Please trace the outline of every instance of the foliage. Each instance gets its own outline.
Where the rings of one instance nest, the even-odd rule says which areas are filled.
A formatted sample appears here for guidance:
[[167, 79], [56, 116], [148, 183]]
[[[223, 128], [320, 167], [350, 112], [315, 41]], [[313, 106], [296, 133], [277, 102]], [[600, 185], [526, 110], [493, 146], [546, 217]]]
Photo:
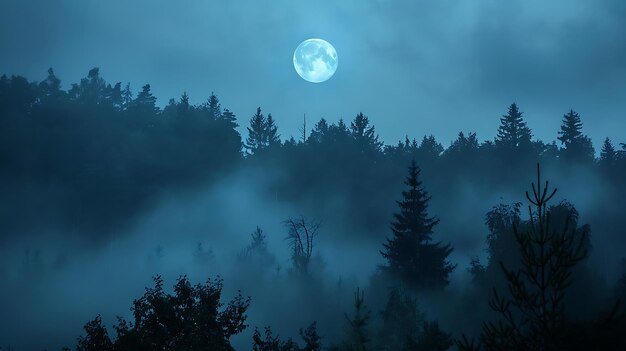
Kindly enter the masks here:
[[572, 110], [571, 110], [566, 114], [564, 115], [558, 138], [564, 146], [562, 153], [563, 157], [569, 160], [578, 162], [585, 161], [590, 161], [594, 159], [595, 153], [591, 140], [587, 136], [582, 134], [581, 130], [583, 125], [579, 114]]
[[262, 338], [260, 332], [256, 328], [253, 337], [253, 351], [322, 351], [321, 338], [317, 331], [316, 321], [309, 326], [305, 329], [300, 329], [300, 335], [304, 342], [304, 346], [302, 348], [290, 338], [285, 341], [281, 341], [279, 336], [274, 336], [270, 327], [266, 327], [264, 333], [264, 338]]
[[347, 332], [347, 336], [339, 346], [332, 347], [331, 350], [338, 351], [365, 351], [369, 349], [369, 345], [371, 342], [368, 327], [371, 316], [371, 312], [364, 303], [364, 292], [357, 289], [354, 295], [354, 316], [349, 318], [348, 314], [344, 314], [344, 315], [348, 325]]
[[158, 275], [154, 280], [154, 288], [147, 288], [142, 297], [134, 301], [132, 309], [134, 317], [132, 323], [118, 317], [118, 323], [114, 328], [118, 334], [114, 342], [109, 338], [106, 328], [102, 325], [100, 315], [85, 325], [86, 336], [79, 338], [78, 350], [114, 350], [118, 351], [157, 350], [232, 350], [229, 340], [232, 336], [240, 333], [248, 326], [244, 323], [247, 317], [246, 312], [250, 303], [250, 298], [244, 298], [240, 293], [225, 306], [221, 303], [222, 279], [209, 280], [204, 284], [192, 285], [185, 276], [181, 277], [174, 286], [174, 295], [168, 294], [163, 291], [163, 280]]
[[517, 223], [513, 222], [513, 228], [521, 259], [521, 269], [511, 269], [500, 263], [507, 280], [510, 298], [504, 297], [494, 289], [490, 307], [502, 316], [498, 322], [485, 322], [478, 346], [470, 344], [465, 340], [458, 342], [461, 349], [471, 350], [482, 347], [487, 350], [560, 350], [563, 342], [558, 333], [565, 327], [565, 306], [564, 301], [567, 290], [571, 283], [572, 269], [586, 257], [586, 232], [580, 233], [570, 229], [570, 218], [566, 219], [564, 224], [560, 229], [555, 226], [546, 205], [556, 193], [556, 189], [550, 191], [548, 182], [542, 187], [539, 166], [537, 166], [537, 187], [532, 183], [532, 198], [527, 191], [526, 196], [535, 209], [529, 206], [530, 219], [530, 228], [526, 231], [519, 231]]
[[496, 138], [496, 144], [508, 148], [515, 148], [526, 144], [526, 145], [530, 144], [531, 138], [532, 137], [531, 132], [526, 123], [522, 117], [522, 113], [519, 109], [516, 103], [512, 103], [509, 107], [507, 114], [502, 116], [500, 120], [501, 124], [498, 129], [498, 134]]
[[397, 202], [401, 212], [394, 214], [395, 221], [391, 223], [393, 237], [383, 244], [384, 249], [381, 253], [387, 261], [387, 265], [383, 267], [386, 272], [398, 277], [407, 283], [415, 287], [430, 289], [440, 289], [448, 285], [448, 276], [455, 267], [447, 261], [447, 257], [453, 250], [451, 246], [438, 243], [431, 243], [432, 229], [439, 221], [436, 217], [429, 217], [427, 210], [429, 197], [418, 178], [420, 171], [414, 160], [409, 168], [409, 174], [405, 182], [409, 189], [402, 192], [403, 200]]

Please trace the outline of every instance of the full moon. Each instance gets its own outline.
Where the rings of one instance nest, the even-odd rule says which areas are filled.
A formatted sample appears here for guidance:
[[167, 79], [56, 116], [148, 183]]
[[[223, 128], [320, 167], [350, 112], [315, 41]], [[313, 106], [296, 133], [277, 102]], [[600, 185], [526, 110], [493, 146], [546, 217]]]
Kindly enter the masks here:
[[310, 82], [317, 83], [323, 82], [331, 78], [337, 70], [338, 62], [338, 56], [334, 47], [327, 41], [320, 39], [309, 39], [302, 42], [296, 49], [293, 56], [293, 61], [296, 72], [304, 79]]

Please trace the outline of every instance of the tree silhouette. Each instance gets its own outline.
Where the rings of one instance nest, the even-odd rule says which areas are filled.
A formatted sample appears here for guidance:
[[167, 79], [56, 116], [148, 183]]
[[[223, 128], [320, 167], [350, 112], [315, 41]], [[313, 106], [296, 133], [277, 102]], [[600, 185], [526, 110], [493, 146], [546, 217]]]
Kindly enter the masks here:
[[344, 315], [348, 325], [347, 334], [347, 338], [343, 340], [340, 346], [335, 346], [330, 348], [331, 351], [365, 351], [369, 349], [370, 340], [368, 327], [371, 315], [370, 311], [364, 303], [364, 292], [359, 289], [358, 288], [354, 294], [354, 316], [350, 317], [344, 313]]
[[262, 229], [258, 227], [251, 235], [251, 241], [239, 254], [239, 258], [240, 260], [251, 264], [251, 269], [258, 270], [262, 270], [267, 268], [274, 264], [276, 258], [269, 251], [267, 247], [267, 238]]
[[223, 116], [221, 106], [218, 98], [212, 91], [211, 95], [208, 100], [205, 107], [209, 116], [214, 119], [217, 119]]
[[41, 90], [41, 93], [45, 99], [57, 100], [61, 98], [64, 94], [61, 90], [61, 81], [55, 74], [52, 68], [48, 68], [48, 74], [47, 78], [40, 83], [39, 86]]
[[103, 350], [129, 351], [146, 350], [192, 350], [203, 351], [234, 350], [228, 340], [245, 329], [246, 312], [250, 303], [250, 298], [243, 298], [240, 293], [224, 307], [221, 301], [222, 283], [220, 279], [208, 281], [204, 284], [192, 285], [185, 276], [179, 278], [174, 287], [174, 295], [166, 294], [163, 289], [163, 280], [158, 276], [154, 278], [155, 287], [147, 289], [142, 297], [134, 301], [132, 309], [134, 318], [132, 323], [120, 318], [118, 323], [114, 328], [117, 334], [115, 341], [111, 342], [99, 316], [85, 325], [86, 336], [79, 338], [78, 351]]
[[361, 150], [374, 151], [379, 151], [383, 143], [378, 140], [378, 135], [376, 135], [374, 126], [370, 126], [369, 119], [363, 113], [359, 113], [354, 119], [351, 123], [350, 128], [350, 133], [357, 143]]
[[251, 117], [250, 122], [250, 126], [247, 128], [248, 132], [248, 136], [244, 145], [251, 155], [266, 147], [267, 143], [265, 129], [266, 124], [265, 117], [262, 113], [261, 109], [262, 108], [258, 107], [256, 113]]
[[608, 137], [604, 140], [600, 155], [599, 162], [601, 165], [607, 168], [613, 167], [616, 163], [618, 154]]
[[510, 297], [505, 299], [495, 288], [489, 306], [502, 317], [498, 322], [484, 322], [479, 344], [474, 344], [465, 338], [457, 343], [462, 350], [474, 350], [483, 348], [490, 351], [503, 350], [561, 350], [562, 342], [559, 337], [559, 333], [565, 325], [565, 308], [564, 299], [568, 288], [571, 284], [572, 269], [586, 257], [587, 252], [585, 247], [587, 232], [579, 234], [570, 228], [569, 218], [565, 222], [563, 228], [557, 230], [552, 223], [550, 214], [547, 210], [547, 204], [556, 193], [556, 189], [550, 191], [548, 182], [542, 187], [539, 166], [537, 166], [537, 186], [532, 183], [532, 196], [526, 191], [526, 197], [530, 203], [529, 208], [531, 228], [524, 232], [518, 231], [518, 226], [514, 221], [513, 228], [521, 257], [521, 269], [510, 269], [501, 263], [501, 267], [507, 280]]
[[288, 241], [292, 251], [291, 257], [293, 264], [294, 270], [299, 274], [305, 275], [309, 274], [309, 267], [313, 251], [315, 238], [321, 224], [319, 221], [311, 221], [302, 216], [299, 218], [290, 218], [283, 222], [288, 230], [288, 235], [286, 239]]
[[151, 88], [150, 84], [147, 84], [142, 87], [142, 90], [137, 96], [133, 102], [132, 105], [136, 112], [142, 114], [153, 114], [158, 111], [158, 107], [156, 107], [156, 97], [153, 96], [151, 92]]
[[233, 112], [228, 109], [224, 109], [221, 115], [221, 119], [227, 123], [228, 128], [233, 129], [233, 130], [239, 126], [237, 122], [236, 116]]
[[415, 348], [420, 332], [420, 326], [425, 322], [424, 315], [418, 310], [417, 300], [409, 294], [406, 290], [399, 287], [395, 287], [390, 290], [386, 305], [384, 309], [381, 313], [382, 321], [382, 326], [380, 330], [380, 348], [384, 350], [408, 350]]
[[398, 202], [401, 211], [394, 215], [395, 221], [391, 223], [393, 237], [383, 244], [385, 250], [380, 252], [387, 261], [387, 265], [383, 267], [385, 271], [415, 287], [431, 289], [440, 289], [448, 285], [448, 276], [455, 266], [446, 261], [453, 248], [449, 245], [441, 245], [441, 243], [432, 243], [432, 229], [439, 221], [436, 217], [429, 217], [427, 210], [429, 197], [418, 178], [420, 171], [414, 160], [409, 167], [409, 174], [405, 182], [409, 189], [402, 192], [403, 200]]
[[247, 129], [249, 134], [244, 145], [246, 149], [248, 149], [249, 154], [258, 154], [260, 150], [264, 150], [270, 147], [280, 146], [280, 141], [276, 125], [270, 113], [267, 118], [263, 115], [260, 106], [250, 120], [250, 125]]
[[322, 351], [321, 336], [318, 334], [316, 322], [315, 322], [305, 329], [300, 329], [299, 333], [305, 344], [302, 348], [290, 338], [283, 342], [278, 335], [274, 336], [270, 327], [266, 327], [264, 333], [264, 338], [262, 338], [260, 332], [256, 328], [253, 337], [253, 351]]
[[594, 159], [594, 150], [591, 141], [587, 136], [582, 134], [582, 122], [579, 114], [572, 110], [571, 110], [566, 114], [564, 115], [558, 139], [564, 145], [564, 149], [562, 152], [563, 157], [571, 161], [588, 161]]
[[519, 109], [516, 103], [512, 103], [509, 107], [507, 114], [502, 116], [500, 120], [501, 122], [496, 139], [495, 138], [496, 145], [504, 147], [509, 149], [517, 147], [524, 144], [530, 144], [531, 138], [532, 137], [530, 128], [528, 128], [526, 123], [522, 117], [522, 113]]
[[267, 142], [267, 146], [269, 147], [273, 147], [281, 145], [280, 144], [280, 137], [277, 132], [277, 127], [271, 114], [268, 114], [268, 116], [265, 125], [265, 130]]
[[76, 349], [78, 351], [109, 351], [114, 350], [113, 345], [106, 328], [102, 324], [101, 316], [99, 314], [95, 319], [87, 323], [84, 328], [87, 337], [79, 337]]

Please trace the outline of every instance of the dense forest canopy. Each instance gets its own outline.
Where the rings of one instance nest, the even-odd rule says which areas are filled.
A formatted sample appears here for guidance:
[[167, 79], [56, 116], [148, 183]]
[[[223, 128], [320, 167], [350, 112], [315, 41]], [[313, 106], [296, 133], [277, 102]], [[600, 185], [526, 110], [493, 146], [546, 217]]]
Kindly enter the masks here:
[[[545, 343], [531, 347], [555, 349], [561, 334], [571, 336], [587, 322], [612, 306], [609, 302], [626, 295], [626, 281], [621, 263], [624, 256], [626, 219], [622, 203], [626, 195], [626, 140], [605, 140], [597, 151], [583, 126], [591, 121], [566, 105], [554, 141], [537, 140], [524, 118], [523, 106], [503, 101], [503, 114], [494, 118], [495, 139], [481, 141], [473, 131], [460, 131], [457, 138], [445, 147], [425, 130], [407, 130], [405, 139], [389, 145], [379, 140], [372, 118], [359, 111], [354, 118], [332, 122], [322, 118], [296, 137], [284, 136], [269, 110], [231, 111], [212, 93], [203, 104], [192, 105], [186, 92], [160, 109], [148, 83], [135, 91], [127, 84], [106, 82], [97, 67], [65, 91], [52, 68], [44, 80], [33, 82], [21, 76], [0, 77], [0, 186], [2, 191], [0, 241], [4, 245], [0, 278], [14, 284], [27, 274], [59, 274], [77, 262], [67, 250], [46, 247], [46, 234], [96, 246], [125, 239], [172, 195], [202, 193], [208, 187], [228, 189], [193, 213], [179, 211], [182, 239], [191, 222], [205, 216], [210, 227], [200, 229], [204, 239], [189, 251], [203, 280], [226, 265], [235, 273], [225, 273], [253, 299], [251, 303], [239, 294], [225, 309], [220, 300], [222, 280], [194, 286], [185, 278], [179, 278], [173, 294], [165, 293], [161, 277], [134, 305], [134, 323], [119, 320], [117, 339], [109, 337], [100, 316], [85, 325], [86, 337], [79, 339], [79, 350], [146, 349], [171, 342], [186, 349], [203, 349], [209, 341], [221, 349], [231, 349], [229, 338], [244, 331], [247, 308], [255, 309], [255, 292], [260, 297], [258, 311], [269, 315], [281, 298], [264, 286], [271, 285], [291, 291], [282, 312], [268, 317], [254, 317], [254, 350], [318, 350], [322, 342], [339, 350], [391, 349], [445, 350], [466, 334], [488, 350], [520, 347], [532, 337]], [[507, 286], [517, 286], [510, 301], [533, 313], [544, 306], [519, 301], [521, 281], [515, 272], [535, 283], [530, 251], [540, 240], [560, 255], [571, 257], [556, 262], [551, 273], [563, 279], [551, 287], [558, 298], [551, 316], [523, 322], [532, 326], [520, 330], [503, 307]], [[559, 187], [559, 198], [528, 212], [524, 195], [539, 163], [543, 174]], [[231, 239], [239, 248], [233, 263], [217, 263], [214, 256], [226, 251], [216, 236], [219, 230], [236, 239], [242, 235], [229, 232], [223, 222], [239, 223], [253, 233], [250, 243]], [[170, 312], [188, 321], [209, 312], [213, 319], [200, 321], [214, 331], [204, 336], [187, 330], [197, 324], [173, 324], [155, 334], [149, 325]], [[165, 235], [153, 233], [141, 239], [158, 262], [169, 252], [160, 241]], [[549, 234], [556, 228], [568, 228], [562, 235], [580, 242], [580, 247], [558, 246], [558, 236], [533, 236], [537, 227]], [[490, 325], [481, 330], [479, 321], [496, 318], [499, 312], [515, 331]], [[270, 234], [251, 222], [276, 211]], [[302, 345], [273, 333], [268, 324], [295, 338], [298, 329], [284, 330], [298, 322]], [[249, 214], [223, 214], [223, 208], [251, 208]], [[268, 241], [283, 248], [287, 262], [268, 247]], [[172, 330], [194, 337], [168, 342]], [[513, 346], [502, 343], [502, 335], [514, 335], [520, 341]], [[0, 292], [4, 302], [14, 298], [18, 290]], [[493, 286], [501, 293], [488, 310]], [[458, 347], [476, 349], [467, 338]], [[307, 302], [302, 308], [294, 296], [304, 296]], [[560, 303], [575, 307], [564, 314]], [[365, 284], [366, 294], [352, 287]], [[539, 285], [537, 297], [549, 288]], [[228, 193], [229, 184], [235, 184], [236, 192]], [[570, 293], [560, 295], [572, 283]], [[548, 215], [552, 224], [543, 224]]]

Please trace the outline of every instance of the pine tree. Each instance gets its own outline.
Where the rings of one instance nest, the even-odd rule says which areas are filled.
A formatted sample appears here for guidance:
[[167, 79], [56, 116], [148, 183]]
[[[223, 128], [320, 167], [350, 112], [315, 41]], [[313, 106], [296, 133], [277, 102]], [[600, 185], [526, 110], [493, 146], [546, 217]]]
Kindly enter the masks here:
[[277, 132], [277, 127], [271, 114], [271, 112], [266, 119], [265, 130], [267, 142], [267, 147], [272, 147], [280, 145], [280, 137]]
[[152, 96], [150, 84], [147, 84], [142, 87], [142, 90], [137, 96], [133, 102], [133, 106], [137, 109], [142, 113], [150, 114], [155, 112], [159, 110], [156, 106], [156, 97]]
[[212, 92], [206, 104], [206, 106], [209, 116], [213, 118], [213, 119], [217, 119], [221, 116], [223, 115], [221, 109], [221, 105], [220, 105], [218, 97]]
[[368, 334], [368, 326], [371, 315], [370, 311], [364, 303], [364, 292], [357, 289], [354, 295], [354, 316], [350, 317], [346, 314], [344, 314], [348, 324], [348, 338], [342, 342], [342, 346], [338, 348], [334, 348], [334, 350], [357, 351], [366, 351], [371, 340]]
[[414, 287], [433, 289], [440, 289], [448, 285], [448, 276], [455, 267], [446, 260], [453, 249], [450, 245], [441, 245], [441, 243], [432, 243], [433, 228], [440, 220], [427, 214], [428, 202], [430, 198], [418, 178], [420, 171], [414, 160], [409, 168], [409, 175], [404, 183], [408, 186], [408, 190], [402, 192], [403, 200], [398, 202], [401, 211], [394, 215], [395, 221], [391, 223], [393, 237], [383, 244], [385, 250], [380, 252], [387, 261], [387, 265], [383, 269]]
[[474, 152], [478, 151], [479, 147], [478, 137], [477, 139], [476, 133], [468, 133], [467, 137], [463, 132], [459, 132], [458, 137], [451, 144], [449, 148], [445, 151], [446, 155], [454, 155], [461, 158], [461, 159], [468, 160], [472, 158]]
[[606, 167], [610, 167], [614, 165], [617, 159], [617, 152], [611, 142], [609, 138], [607, 137], [604, 142], [600, 155], [600, 159], [599, 160], [600, 164]]
[[523, 112], [520, 112], [516, 103], [512, 103], [510, 106], [507, 114], [502, 116], [500, 120], [501, 124], [498, 129], [498, 134], [495, 140], [496, 144], [507, 148], [514, 148], [526, 144], [530, 144], [531, 138], [532, 136], [531, 131], [522, 117]]
[[190, 106], [188, 93], [184, 92], [181, 97], [179, 103], [177, 104], [178, 116], [188, 116], [190, 111]]
[[516, 350], [562, 350], [562, 340], [560, 334], [566, 322], [565, 298], [572, 281], [572, 270], [587, 256], [588, 231], [576, 231], [569, 215], [564, 219], [562, 229], [555, 222], [546, 204], [556, 195], [556, 189], [550, 190], [548, 181], [543, 186], [540, 174], [539, 165], [537, 165], [537, 183], [532, 182], [532, 196], [526, 191], [526, 196], [529, 203], [530, 229], [521, 231], [514, 222], [513, 229], [520, 256], [520, 268], [512, 269], [501, 263], [500, 265], [506, 278], [510, 297], [504, 297], [494, 288], [489, 306], [502, 317], [499, 322], [484, 322], [478, 346], [464, 337], [458, 342], [459, 350], [511, 351]]
[[443, 153], [444, 149], [442, 145], [436, 141], [435, 137], [432, 135], [427, 136], [425, 135], [422, 140], [418, 148], [419, 151], [426, 156], [434, 158], [437, 157]]
[[561, 128], [558, 139], [563, 144], [567, 147], [573, 143], [582, 136], [582, 123], [579, 114], [572, 110], [571, 110], [566, 114], [564, 115]]
[[125, 87], [122, 92], [122, 103], [125, 109], [127, 109], [129, 107], [133, 100], [132, 97], [132, 92], [130, 87], [130, 83], [127, 83]]
[[249, 154], [253, 154], [267, 147], [266, 128], [266, 120], [264, 116], [260, 107], [258, 107], [256, 112], [250, 120], [250, 125], [247, 129], [249, 134], [244, 145], [245, 148], [248, 149]]
[[227, 122], [232, 129], [234, 129], [240, 125], [237, 122], [236, 116], [233, 112], [228, 109], [224, 109], [221, 116], [221, 119]]
[[315, 143], [321, 143], [326, 140], [329, 130], [329, 126], [327, 122], [324, 118], [321, 118], [318, 123], [316, 123], [310, 134], [308, 140]]
[[354, 119], [351, 123], [350, 132], [353, 138], [354, 138], [361, 148], [368, 148], [373, 150], [380, 151], [383, 144], [378, 139], [378, 135], [376, 135], [374, 126], [370, 125], [368, 117], [364, 116], [363, 113], [359, 113]]
[[595, 153], [591, 141], [587, 136], [582, 134], [582, 127], [583, 125], [579, 114], [572, 110], [563, 116], [562, 124], [559, 133], [558, 139], [565, 148], [561, 151], [564, 158], [568, 160], [581, 161], [592, 160]]

